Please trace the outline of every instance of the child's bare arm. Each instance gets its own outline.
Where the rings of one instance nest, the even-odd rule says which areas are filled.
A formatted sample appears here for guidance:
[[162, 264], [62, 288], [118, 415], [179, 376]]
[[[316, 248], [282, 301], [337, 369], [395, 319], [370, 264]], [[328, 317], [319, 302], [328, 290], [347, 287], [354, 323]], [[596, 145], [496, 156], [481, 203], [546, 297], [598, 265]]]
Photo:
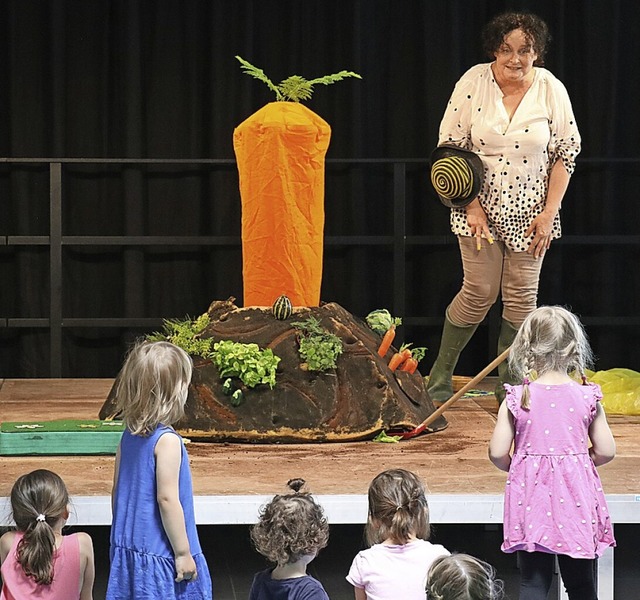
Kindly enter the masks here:
[[78, 536], [81, 558], [84, 563], [84, 569], [82, 577], [82, 583], [80, 593], [80, 600], [93, 600], [93, 588], [95, 576], [95, 569], [94, 552], [92, 540], [88, 534], [81, 532]]
[[596, 405], [596, 415], [591, 424], [589, 431], [589, 436], [592, 446], [588, 451], [596, 467], [610, 462], [615, 457], [616, 451], [616, 446], [614, 438], [607, 421], [605, 412], [599, 401]]
[[354, 588], [355, 600], [367, 600], [367, 596], [364, 588], [359, 588], [354, 586]]
[[15, 532], [10, 531], [3, 534], [0, 538], [0, 564], [2, 564], [8, 555], [14, 540]]
[[498, 413], [497, 420], [489, 446], [489, 458], [496, 467], [504, 471], [508, 471], [511, 463], [511, 458], [510, 453], [513, 442], [515, 432], [513, 422], [505, 401], [500, 406]]
[[181, 461], [181, 448], [182, 440], [176, 435], [169, 433], [160, 436], [155, 448], [156, 466], [157, 499], [163, 526], [173, 549], [176, 563], [176, 582], [197, 577], [195, 562], [191, 554], [186, 529], [183, 509], [179, 499], [179, 473]]

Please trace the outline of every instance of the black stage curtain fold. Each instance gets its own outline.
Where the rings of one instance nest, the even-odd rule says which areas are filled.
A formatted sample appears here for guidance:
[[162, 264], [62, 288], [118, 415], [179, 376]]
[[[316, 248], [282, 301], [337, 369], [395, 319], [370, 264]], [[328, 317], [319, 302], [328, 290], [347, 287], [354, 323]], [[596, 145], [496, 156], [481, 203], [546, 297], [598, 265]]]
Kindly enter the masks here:
[[[504, 9], [531, 9], [548, 21], [553, 37], [546, 65], [568, 88], [584, 141], [582, 156], [562, 210], [566, 237], [623, 236], [616, 243], [554, 244], [543, 269], [540, 302], [566, 304], [594, 325], [589, 328], [601, 368], [639, 366], [634, 302], [638, 292], [636, 212], [639, 79], [633, 75], [638, 53], [640, 17], [634, 3], [618, 0], [608, 2], [440, 0], [5, 0], [0, 16], [0, 158], [56, 157], [188, 159], [233, 159], [233, 129], [261, 106], [276, 99], [265, 85], [242, 73], [235, 54], [253, 63], [277, 82], [294, 73], [311, 78], [347, 69], [363, 76], [316, 89], [307, 105], [329, 122], [333, 130], [328, 159], [389, 158], [426, 159], [436, 142], [439, 122], [454, 83], [469, 66], [486, 60], [480, 49], [480, 30], [487, 20]], [[213, 299], [242, 298], [241, 253], [235, 240], [240, 234], [240, 204], [235, 164], [63, 164], [63, 236], [228, 236], [230, 241], [216, 245], [177, 247], [64, 245], [63, 249], [63, 317], [175, 317], [201, 314]], [[46, 245], [10, 244], [10, 236], [47, 236], [49, 231], [49, 176], [47, 164], [0, 164], [0, 321], [49, 316], [49, 255]], [[436, 354], [442, 313], [458, 286], [462, 272], [444, 208], [433, 199], [424, 164], [407, 165], [407, 236], [441, 236], [449, 242], [408, 248], [405, 315], [427, 319], [428, 323], [405, 328], [404, 337], [430, 349], [424, 366], [426, 371]], [[326, 236], [393, 235], [392, 168], [386, 165], [328, 164], [326, 183]], [[393, 305], [393, 267], [391, 247], [327, 245], [322, 296], [358, 314]], [[143, 328], [68, 327], [64, 329], [62, 373], [70, 377], [113, 377], [128, 344]], [[0, 326], [0, 377], [46, 377], [49, 371], [48, 330]], [[462, 373], [478, 372], [495, 354], [494, 330], [485, 325], [459, 367]], [[627, 318], [632, 325], [608, 327], [601, 322]]]

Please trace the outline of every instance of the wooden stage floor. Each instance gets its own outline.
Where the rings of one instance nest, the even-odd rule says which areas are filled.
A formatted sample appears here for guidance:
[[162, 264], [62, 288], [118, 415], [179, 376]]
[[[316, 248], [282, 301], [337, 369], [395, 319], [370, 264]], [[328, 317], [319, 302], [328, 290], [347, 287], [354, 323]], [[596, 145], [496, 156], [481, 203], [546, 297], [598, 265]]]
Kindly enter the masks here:
[[[417, 472], [427, 484], [430, 494], [449, 494], [498, 495], [503, 493], [505, 474], [493, 467], [487, 458], [487, 446], [495, 421], [497, 404], [493, 395], [462, 399], [445, 414], [450, 424], [446, 430], [394, 444], [369, 442], [312, 444], [262, 444], [188, 443], [196, 496], [245, 495], [269, 495], [282, 492], [287, 479], [298, 476], [306, 479], [313, 493], [320, 495], [347, 494], [365, 495], [371, 478], [385, 468], [400, 467]], [[0, 420], [21, 421], [62, 418], [95, 419], [112, 385], [112, 379], [9, 380], [0, 380]], [[73, 496], [105, 496], [110, 494], [114, 456], [36, 456], [0, 457], [0, 497], [7, 497], [15, 477], [35, 468], [48, 468], [61, 474]], [[640, 494], [640, 417], [609, 416], [609, 420], [617, 443], [617, 458], [600, 470], [606, 494]]]

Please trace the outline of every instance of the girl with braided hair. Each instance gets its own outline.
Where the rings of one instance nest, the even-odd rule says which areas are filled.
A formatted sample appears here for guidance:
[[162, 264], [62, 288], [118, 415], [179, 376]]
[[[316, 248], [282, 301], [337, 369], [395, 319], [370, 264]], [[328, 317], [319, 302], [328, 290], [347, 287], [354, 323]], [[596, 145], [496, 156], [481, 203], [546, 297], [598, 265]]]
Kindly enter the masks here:
[[307, 573], [307, 566], [328, 543], [329, 533], [329, 525], [322, 508], [308, 492], [301, 491], [306, 483], [303, 479], [297, 478], [288, 482], [291, 493], [276, 496], [261, 509], [259, 521], [251, 528], [251, 538], [258, 552], [276, 566], [255, 574], [248, 600], [330, 600], [321, 583]]
[[354, 587], [355, 600], [424, 600], [427, 573], [433, 561], [438, 557], [450, 553], [442, 546], [428, 542], [430, 535], [429, 513], [424, 484], [414, 473], [403, 469], [391, 469], [378, 474], [370, 484], [368, 492], [369, 513], [365, 531], [365, 538], [370, 547], [358, 553], [352, 563], [347, 579]]
[[69, 495], [63, 480], [56, 474], [46, 469], [39, 469], [19, 477], [13, 486], [10, 497], [13, 519], [16, 525], [16, 531], [9, 531], [0, 538], [0, 557], [2, 581], [0, 600], [35, 598], [50, 600], [91, 600], [95, 573], [93, 545], [90, 536], [83, 532], [63, 536], [62, 529], [69, 516]]
[[545, 306], [534, 310], [523, 322], [509, 353], [509, 368], [522, 381], [522, 385], [506, 385], [506, 398], [499, 410], [496, 424], [489, 448], [490, 459], [500, 469], [508, 472], [504, 503], [504, 539], [502, 550], [507, 553], [518, 552], [521, 573], [520, 600], [545, 600], [551, 583], [556, 555], [564, 584], [570, 600], [597, 600], [596, 577], [596, 561], [609, 546], [616, 546], [601, 481], [595, 468], [612, 460], [615, 455], [615, 443], [601, 404], [602, 392], [599, 386], [587, 382], [584, 372], [592, 360], [592, 353], [582, 325], [574, 314], [560, 306]]

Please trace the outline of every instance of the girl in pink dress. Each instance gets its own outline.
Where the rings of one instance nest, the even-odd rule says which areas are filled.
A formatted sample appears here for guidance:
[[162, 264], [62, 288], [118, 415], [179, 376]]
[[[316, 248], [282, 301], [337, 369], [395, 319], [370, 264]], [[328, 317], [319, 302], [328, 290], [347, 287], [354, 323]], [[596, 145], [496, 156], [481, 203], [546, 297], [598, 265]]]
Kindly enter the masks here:
[[368, 494], [369, 513], [365, 533], [366, 540], [372, 546], [358, 553], [353, 561], [347, 579], [354, 586], [355, 600], [424, 600], [427, 574], [431, 565], [436, 558], [450, 553], [442, 546], [429, 542], [430, 532], [429, 513], [424, 484], [414, 473], [401, 469], [391, 469], [378, 474], [370, 484]]
[[62, 529], [69, 515], [69, 497], [65, 484], [58, 475], [48, 470], [40, 469], [21, 476], [14, 484], [10, 496], [13, 518], [18, 530], [5, 533], [0, 539], [0, 560], [3, 585], [0, 594], [0, 600], [20, 600], [28, 598], [38, 598], [44, 600], [91, 600], [95, 569], [92, 540], [88, 534], [82, 532], [63, 536]]
[[[598, 385], [587, 383], [583, 372], [593, 357], [583, 328], [576, 316], [562, 307], [547, 306], [538, 308], [526, 318], [517, 334], [509, 354], [509, 367], [516, 377], [522, 378], [523, 384], [516, 386], [505, 384], [506, 398], [500, 408], [489, 450], [490, 459], [500, 469], [508, 472], [504, 503], [504, 539], [502, 550], [507, 553], [518, 552], [521, 575], [520, 600], [546, 600], [551, 583], [556, 554], [566, 591], [571, 600], [597, 600], [596, 559], [610, 546], [616, 546], [602, 485], [596, 467], [611, 461], [615, 455], [615, 443], [601, 404], [602, 392]], [[582, 384], [571, 377], [575, 373], [581, 377]]]

